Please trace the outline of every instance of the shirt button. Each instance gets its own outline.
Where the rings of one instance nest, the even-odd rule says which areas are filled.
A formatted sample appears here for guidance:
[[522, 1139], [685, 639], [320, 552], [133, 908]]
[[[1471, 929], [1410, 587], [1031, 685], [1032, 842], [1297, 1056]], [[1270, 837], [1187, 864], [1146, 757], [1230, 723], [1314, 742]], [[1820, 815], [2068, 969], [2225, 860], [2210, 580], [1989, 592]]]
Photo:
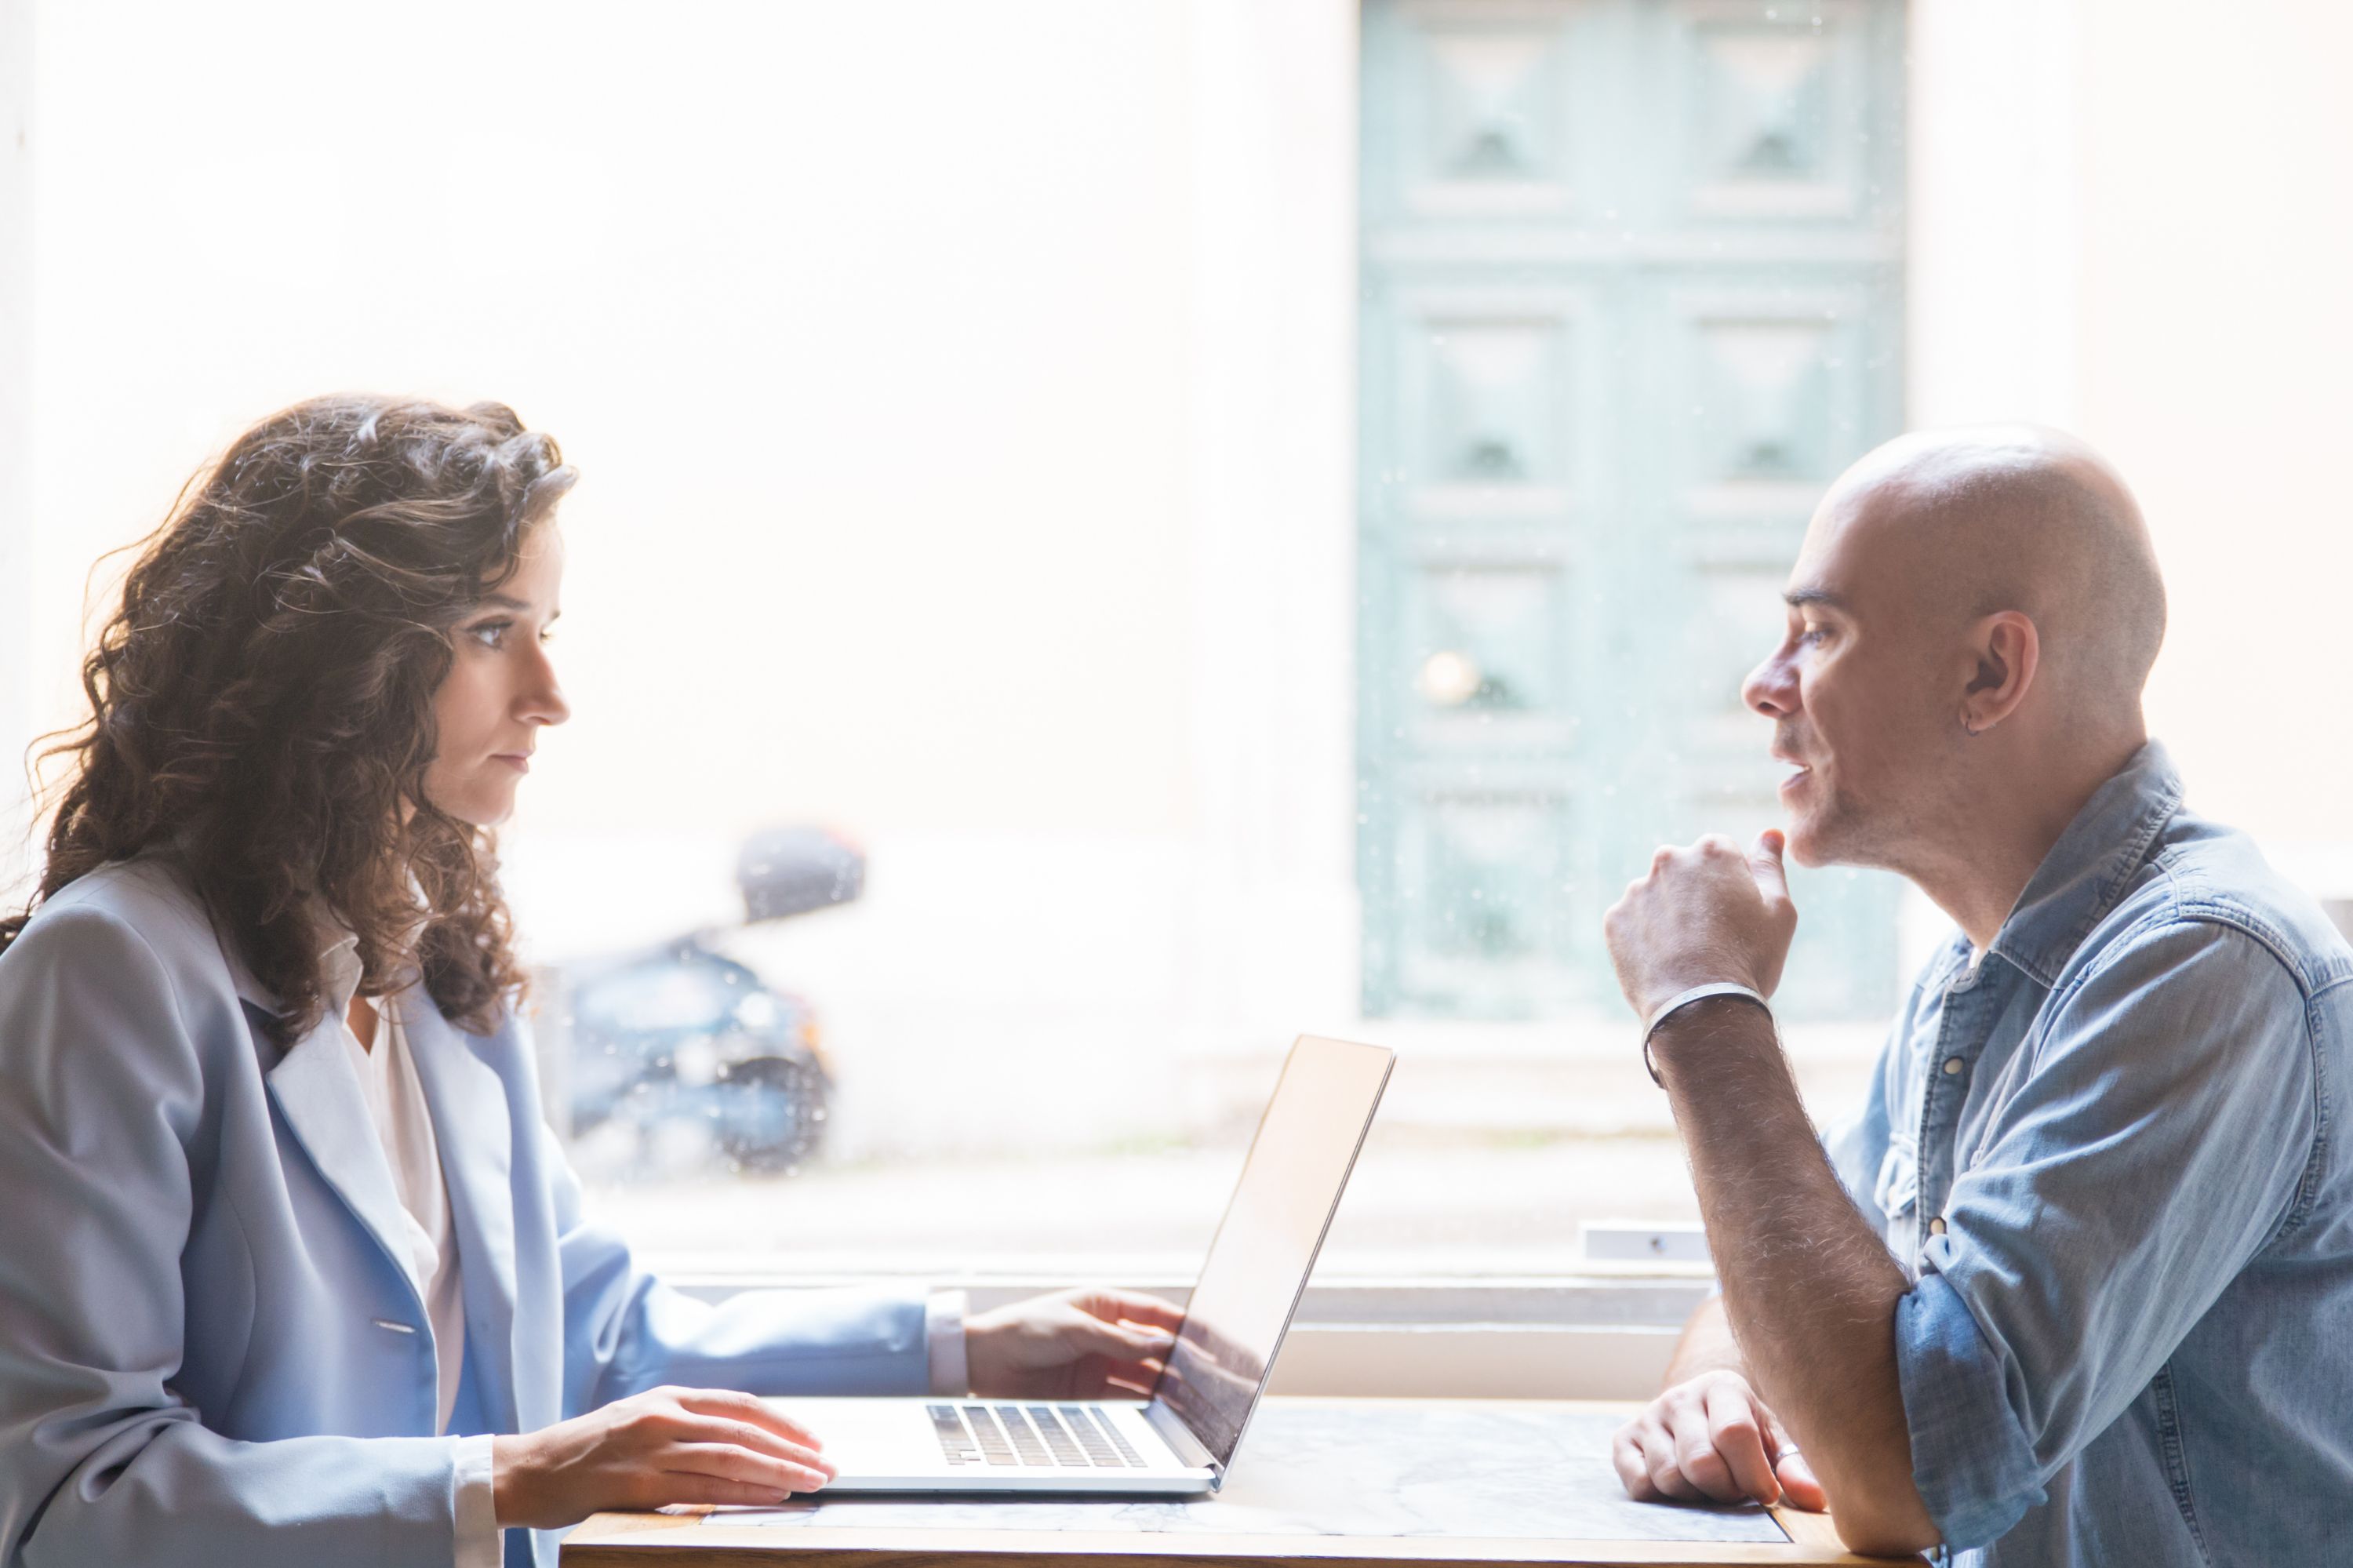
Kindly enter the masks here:
[[1964, 1065], [1963, 1060], [1956, 1055], [1946, 1059], [1942, 1065], [1942, 1072], [1947, 1075], [1956, 1075], [1962, 1072]]
[[1928, 1228], [1932, 1234], [1941, 1235], [1947, 1233], [1947, 1224], [1943, 1217], [1939, 1216], [1930, 1220]]

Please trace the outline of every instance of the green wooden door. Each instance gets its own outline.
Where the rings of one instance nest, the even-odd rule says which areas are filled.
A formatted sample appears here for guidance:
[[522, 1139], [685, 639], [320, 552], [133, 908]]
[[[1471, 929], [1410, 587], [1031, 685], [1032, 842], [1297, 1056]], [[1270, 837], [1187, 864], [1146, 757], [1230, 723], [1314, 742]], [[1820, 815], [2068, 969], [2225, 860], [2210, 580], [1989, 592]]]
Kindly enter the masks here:
[[[1368, 0], [1363, 26], [1358, 869], [1366, 912], [1365, 1004], [1371, 1013], [1537, 1018], [1616, 1003], [1599, 919], [1656, 844], [1718, 829], [1746, 835], [1778, 819], [1766, 722], [1742, 709], [1738, 683], [1780, 635], [1779, 591], [1814, 503], [1831, 476], [1901, 426], [1902, 7], [1898, 0], [1767, 5], [1729, 0]], [[1880, 874], [1798, 873], [1802, 925], [1782, 999], [1798, 1014], [1861, 1017], [1893, 1006], [1894, 883]]]

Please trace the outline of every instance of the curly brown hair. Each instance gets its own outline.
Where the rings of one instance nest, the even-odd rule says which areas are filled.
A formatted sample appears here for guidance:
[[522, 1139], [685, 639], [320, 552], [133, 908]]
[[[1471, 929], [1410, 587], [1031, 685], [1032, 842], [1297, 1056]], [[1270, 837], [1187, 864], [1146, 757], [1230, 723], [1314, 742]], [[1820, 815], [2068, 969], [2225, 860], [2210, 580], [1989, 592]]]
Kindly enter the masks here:
[[271, 1029], [284, 1047], [318, 1024], [326, 1006], [312, 911], [321, 905], [357, 934], [363, 994], [385, 995], [417, 977], [452, 1023], [487, 1033], [522, 992], [509, 916], [496, 880], [495, 835], [435, 808], [423, 787], [437, 746], [432, 698], [452, 662], [451, 628], [516, 571], [525, 536], [577, 479], [554, 441], [495, 402], [462, 408], [349, 394], [304, 401], [260, 421], [187, 484], [166, 521], [144, 544], [81, 672], [92, 715], [41, 755], [66, 760], [38, 889], [26, 911], [0, 922], [3, 952], [46, 899], [96, 867], [163, 845], [181, 854], [215, 921], [281, 1007]]

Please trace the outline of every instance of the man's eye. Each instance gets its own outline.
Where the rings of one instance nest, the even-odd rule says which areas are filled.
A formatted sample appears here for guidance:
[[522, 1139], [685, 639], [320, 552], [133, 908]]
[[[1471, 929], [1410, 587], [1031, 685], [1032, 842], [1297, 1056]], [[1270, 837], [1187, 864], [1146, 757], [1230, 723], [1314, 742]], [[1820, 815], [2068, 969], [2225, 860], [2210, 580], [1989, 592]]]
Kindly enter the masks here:
[[1818, 644], [1827, 637], [1827, 629], [1818, 625], [1809, 625], [1802, 628], [1799, 640], [1801, 645]]

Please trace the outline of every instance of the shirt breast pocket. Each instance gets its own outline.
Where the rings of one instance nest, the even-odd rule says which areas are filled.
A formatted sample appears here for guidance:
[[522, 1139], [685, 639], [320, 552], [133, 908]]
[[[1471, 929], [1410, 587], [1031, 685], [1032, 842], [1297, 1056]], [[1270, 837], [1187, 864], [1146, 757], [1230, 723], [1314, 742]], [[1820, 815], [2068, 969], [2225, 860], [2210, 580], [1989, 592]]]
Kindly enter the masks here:
[[1908, 1136], [1894, 1138], [1883, 1157], [1873, 1188], [1873, 1202], [1885, 1220], [1884, 1240], [1898, 1260], [1911, 1260], [1917, 1245], [1918, 1166], [1916, 1144]]

